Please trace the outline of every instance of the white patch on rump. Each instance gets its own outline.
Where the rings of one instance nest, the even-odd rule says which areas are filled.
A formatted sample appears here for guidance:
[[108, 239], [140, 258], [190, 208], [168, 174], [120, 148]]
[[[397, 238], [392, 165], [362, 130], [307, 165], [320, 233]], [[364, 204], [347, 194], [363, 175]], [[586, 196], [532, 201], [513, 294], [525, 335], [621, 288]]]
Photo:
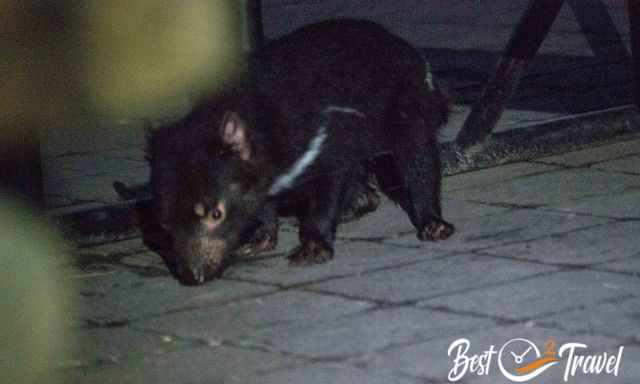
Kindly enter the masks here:
[[[315, 161], [322, 151], [322, 147], [328, 136], [327, 127], [327, 123], [321, 125], [316, 134], [310, 142], [309, 147], [301, 157], [297, 159], [288, 171], [276, 178], [269, 191], [269, 195], [273, 196], [291, 187], [294, 183], [304, 172]], [[320, 113], [328, 119], [328, 115], [332, 113], [342, 113], [355, 115], [364, 119], [364, 114], [354, 108], [333, 106], [329, 106]]]

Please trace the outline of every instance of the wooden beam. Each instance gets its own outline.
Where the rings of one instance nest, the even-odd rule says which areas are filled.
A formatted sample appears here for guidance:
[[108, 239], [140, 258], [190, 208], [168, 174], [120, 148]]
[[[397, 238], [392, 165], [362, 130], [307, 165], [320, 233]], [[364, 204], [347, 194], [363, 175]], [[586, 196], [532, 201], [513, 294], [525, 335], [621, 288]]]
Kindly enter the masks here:
[[20, 129], [14, 129], [11, 137], [0, 143], [0, 182], [2, 187], [7, 189], [18, 198], [26, 201], [38, 208], [44, 208], [43, 193], [43, 178], [41, 160], [40, 143], [38, 129], [33, 128], [24, 127]]
[[456, 143], [463, 148], [468, 148], [482, 143], [495, 127], [527, 66], [536, 53], [547, 35], [565, 0], [530, 0], [525, 12], [513, 33], [494, 74], [486, 84], [478, 101], [473, 108], [456, 139]]

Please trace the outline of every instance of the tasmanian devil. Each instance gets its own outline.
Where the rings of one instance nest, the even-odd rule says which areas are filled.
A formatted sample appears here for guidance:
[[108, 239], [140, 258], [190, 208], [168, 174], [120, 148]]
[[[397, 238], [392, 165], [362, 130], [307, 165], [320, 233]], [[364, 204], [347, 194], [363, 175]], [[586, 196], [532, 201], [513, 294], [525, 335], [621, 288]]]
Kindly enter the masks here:
[[254, 83], [229, 87], [209, 98], [178, 123], [156, 130], [150, 140], [151, 183], [158, 221], [167, 234], [167, 245], [178, 277], [184, 284], [200, 284], [220, 274], [231, 255], [248, 235], [255, 251], [273, 247], [277, 230], [276, 212], [279, 207], [293, 204], [300, 226], [300, 244], [287, 256], [291, 264], [322, 263], [332, 258], [338, 218], [359, 185], [374, 175], [384, 193], [403, 208], [415, 227], [419, 240], [440, 240], [450, 236], [455, 229], [442, 218], [440, 203], [440, 167], [436, 136], [438, 128], [446, 122], [449, 110], [448, 98], [432, 82], [419, 53], [407, 43], [378, 25], [367, 21], [343, 19], [309, 25], [273, 42], [265, 49]]

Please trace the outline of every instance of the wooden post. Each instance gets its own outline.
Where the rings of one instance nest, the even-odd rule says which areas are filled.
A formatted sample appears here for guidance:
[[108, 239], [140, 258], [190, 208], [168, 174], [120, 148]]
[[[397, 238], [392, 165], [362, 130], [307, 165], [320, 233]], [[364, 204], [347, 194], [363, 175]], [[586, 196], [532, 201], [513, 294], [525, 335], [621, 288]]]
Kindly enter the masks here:
[[262, 11], [261, 0], [247, 0], [246, 7], [246, 14], [248, 27], [247, 31], [249, 34], [249, 47], [251, 54], [256, 54], [262, 51], [264, 44], [264, 37], [262, 17]]
[[2, 188], [8, 188], [11, 193], [15, 193], [17, 197], [26, 201], [38, 208], [44, 208], [43, 193], [43, 179], [41, 161], [40, 143], [38, 129], [34, 127], [23, 127], [20, 129], [14, 129], [12, 135], [4, 141], [0, 143], [0, 181]]
[[473, 108], [456, 139], [456, 143], [463, 148], [467, 148], [482, 143], [495, 127], [527, 66], [536, 53], [547, 35], [565, 0], [530, 0], [526, 11], [516, 28], [498, 65], [495, 73], [485, 86], [479, 100]]
[[242, 36], [243, 52], [248, 63], [247, 69], [249, 70], [248, 76], [253, 84], [257, 79], [260, 65], [260, 55], [264, 47], [264, 43], [261, 0], [243, 0], [242, 3], [241, 15], [243, 28], [241, 32]]

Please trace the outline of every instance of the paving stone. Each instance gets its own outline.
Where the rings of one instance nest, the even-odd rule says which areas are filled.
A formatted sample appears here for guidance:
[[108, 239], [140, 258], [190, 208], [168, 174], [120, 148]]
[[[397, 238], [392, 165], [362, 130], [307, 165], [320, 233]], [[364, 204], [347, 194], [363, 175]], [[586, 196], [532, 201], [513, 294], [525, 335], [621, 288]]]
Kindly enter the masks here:
[[[528, 110], [508, 108], [503, 114], [493, 131], [493, 133], [503, 132], [509, 130], [520, 129], [529, 126], [565, 116], [565, 113], [551, 112], [540, 110]], [[448, 122], [439, 132], [438, 138], [441, 143], [454, 141], [468, 116], [473, 106], [461, 104], [455, 104]], [[469, 89], [474, 87], [480, 90], [484, 83], [481, 80], [465, 82], [464, 73], [468, 74], [468, 68], [464, 65], [474, 65], [476, 71], [482, 71], [481, 66], [477, 60], [472, 60], [472, 63], [463, 63], [459, 72], [455, 77], [448, 77], [447, 80], [451, 88], [465, 88]], [[440, 67], [447, 68], [447, 72], [452, 72], [456, 70], [452, 68], [458, 63], [446, 62], [440, 64]], [[483, 78], [488, 76], [492, 69], [488, 68], [483, 74]], [[443, 60], [452, 59], [451, 55], [442, 55]], [[434, 68], [438, 68], [434, 62]]]
[[430, 307], [446, 308], [456, 311], [465, 311], [508, 319], [521, 320], [543, 316], [548, 316], [572, 309], [581, 308], [588, 310], [604, 300], [610, 300], [637, 293], [640, 288], [640, 279], [613, 273], [585, 270], [556, 273], [459, 294], [440, 297], [424, 301], [422, 305]]
[[550, 236], [532, 241], [494, 247], [482, 251], [486, 253], [526, 260], [542, 261], [546, 263], [554, 263], [578, 265], [588, 265], [623, 259], [638, 254], [640, 250], [640, 242], [629, 240], [640, 233], [640, 222], [636, 221], [629, 222], [617, 222], [564, 234]]
[[[406, 213], [399, 207], [389, 200], [385, 198], [379, 208], [375, 211], [353, 222], [343, 224], [338, 227], [338, 237], [342, 238], [361, 239], [385, 239], [394, 238], [410, 233], [415, 239], [415, 229], [411, 223]], [[444, 198], [442, 201], [442, 211], [445, 219], [455, 224], [462, 221], [483, 216], [507, 211], [507, 208], [471, 203], [463, 201]]]
[[[73, 264], [76, 268], [69, 272], [73, 278], [84, 278], [112, 272], [126, 270], [144, 276], [170, 276], [169, 271], [159, 255], [149, 250], [143, 243], [140, 237], [98, 245], [78, 248], [71, 251]], [[298, 243], [297, 230], [285, 223], [279, 234], [278, 247], [271, 251], [258, 254], [242, 254], [236, 255], [231, 266], [224, 272], [226, 273], [245, 263], [276, 257], [281, 257]]]
[[550, 164], [559, 164], [571, 166], [582, 166], [599, 163], [627, 156], [631, 154], [640, 154], [640, 140], [630, 140], [617, 143], [576, 151], [574, 151], [564, 154], [540, 158], [538, 161]]
[[[640, 175], [640, 156], [632, 156], [624, 158], [600, 163], [593, 166], [593, 168], [599, 169], [607, 171], [627, 173], [633, 174]], [[638, 152], [640, 152], [640, 143], [637, 144]]]
[[640, 201], [640, 189], [633, 187], [623, 192], [614, 194], [588, 197], [577, 200], [551, 206], [550, 208], [566, 212], [572, 212], [623, 219], [640, 219], [640, 204], [637, 203]]
[[[640, 382], [640, 364], [636, 363], [640, 360], [640, 348], [637, 344], [635, 345], [626, 345], [623, 354], [623, 358], [621, 363], [620, 372], [621, 370], [620, 377], [621, 377], [620, 381], [625, 384], [634, 384]], [[594, 379], [594, 383], [599, 384], [603, 382], [596, 382]]]
[[140, 238], [136, 238], [122, 241], [117, 241], [97, 246], [84, 247], [71, 251], [71, 261], [74, 268], [67, 273], [74, 279], [82, 279], [89, 278], [105, 274], [127, 270], [142, 276], [171, 276], [160, 256], [148, 250]]
[[342, 224], [338, 226], [337, 236], [343, 238], [354, 238], [373, 239], [393, 237], [397, 236], [402, 233], [410, 232], [415, 230], [406, 213], [398, 206], [383, 196], [382, 202], [376, 211], [368, 214], [358, 220]]
[[93, 328], [85, 326], [84, 328], [77, 328], [72, 331], [75, 343], [69, 345], [69, 361], [61, 361], [60, 366], [71, 368], [89, 368], [122, 363], [132, 360], [140, 360], [158, 355], [194, 348], [194, 342], [179, 340], [167, 335], [163, 335], [156, 333], [146, 333], [135, 330], [127, 326], [106, 328]]
[[497, 183], [528, 175], [546, 172], [552, 170], [558, 169], [558, 167], [548, 165], [524, 162], [521, 162], [495, 167], [472, 171], [443, 178], [443, 183], [442, 190], [446, 198], [448, 192], [461, 189], [485, 186], [492, 186]]
[[118, 241], [114, 241], [97, 245], [92, 245], [79, 248], [73, 252], [89, 256], [94, 255], [100, 257], [107, 257], [114, 254], [120, 254], [124, 253], [129, 254], [140, 252], [147, 250], [140, 237], [128, 239]]
[[[45, 180], [44, 190], [46, 195], [59, 196], [71, 201], [90, 202], [99, 202], [107, 204], [114, 204], [120, 201], [112, 185], [114, 181], [118, 180], [123, 182], [128, 185], [144, 183], [149, 180], [149, 172], [147, 167], [138, 167], [121, 171], [111, 174], [105, 172], [101, 175], [88, 178], [83, 177], [68, 179], [63, 182], [53, 179], [49, 179]], [[46, 201], [48, 208], [57, 208], [54, 204], [57, 200]]]
[[182, 337], [196, 338], [215, 343], [225, 340], [234, 340], [238, 343], [251, 339], [263, 329], [278, 326], [294, 326], [298, 324], [311, 325], [360, 312], [369, 309], [372, 305], [361, 301], [349, 300], [326, 295], [293, 291], [288, 291], [257, 298], [238, 301], [224, 305], [165, 315], [146, 320], [136, 323], [136, 327], [156, 332], [176, 334]]
[[638, 253], [629, 258], [623, 259], [618, 261], [606, 263], [598, 266], [599, 269], [620, 272], [629, 273], [634, 274], [640, 276], [640, 253]]
[[428, 250], [466, 251], [498, 246], [502, 244], [521, 241], [568, 232], [581, 228], [607, 223], [606, 219], [583, 216], [579, 216], [572, 213], [560, 213], [527, 209], [509, 209], [496, 214], [487, 215], [452, 221], [456, 228], [454, 235], [447, 240], [434, 242], [420, 242], [414, 234], [388, 239], [383, 242], [391, 244], [418, 246], [423, 247]]
[[83, 254], [72, 254], [70, 264], [73, 268], [68, 272], [68, 276], [75, 280], [82, 281], [125, 271], [136, 274], [141, 277], [167, 277], [172, 276], [163, 261], [155, 254], [151, 252], [143, 251], [129, 254], [125, 253], [116, 255], [103, 256]]
[[246, 383], [261, 377], [256, 371], [268, 371], [280, 369], [301, 363], [293, 359], [273, 354], [223, 346], [204, 346], [177, 352], [151, 355], [141, 360], [126, 361], [106, 366], [70, 370], [72, 382], [85, 383], [154, 383], [158, 384], [193, 383], [231, 383], [235, 382]]
[[396, 345], [424, 341], [437, 338], [456, 336], [464, 332], [470, 332], [476, 329], [483, 329], [491, 325], [490, 321], [452, 314], [448, 314], [409, 307], [399, 307], [374, 311], [329, 321], [290, 327], [285, 326], [267, 329], [259, 333], [253, 342], [261, 347], [316, 359], [340, 359], [367, 354]]
[[117, 175], [119, 172], [139, 168], [146, 168], [147, 164], [144, 158], [144, 152], [142, 148], [135, 148], [133, 149], [125, 149], [106, 151], [100, 151], [87, 154], [80, 154], [56, 157], [47, 159], [43, 168], [44, 177], [54, 179], [59, 182], [64, 180], [82, 177], [87, 177], [98, 174], [110, 174]]
[[82, 321], [98, 325], [120, 324], [154, 315], [181, 310], [187, 308], [205, 307], [227, 302], [239, 298], [273, 292], [274, 288], [262, 285], [241, 282], [217, 280], [205, 285], [196, 287], [184, 287], [171, 277], [143, 277], [129, 271], [120, 271], [89, 278], [77, 280], [78, 290], [76, 297], [78, 312], [72, 316]]
[[450, 192], [448, 197], [453, 198], [479, 202], [504, 203], [519, 205], [530, 205], [539, 206], [552, 205], [591, 196], [606, 195], [623, 192], [630, 187], [640, 185], [640, 177], [632, 175], [616, 174], [609, 174], [601, 171], [590, 169], [579, 169], [550, 172], [499, 183], [489, 186], [466, 189]]
[[287, 286], [313, 282], [330, 278], [351, 275], [359, 275], [368, 271], [411, 263], [443, 256], [445, 253], [441, 251], [432, 251], [380, 244], [375, 242], [357, 241], [336, 243], [334, 259], [326, 263], [306, 266], [290, 266], [286, 257], [277, 257], [234, 266], [225, 273], [225, 277]]
[[400, 302], [418, 300], [472, 289], [489, 284], [495, 284], [550, 271], [557, 270], [553, 267], [474, 255], [452, 255], [446, 257], [403, 267], [395, 268], [358, 276], [339, 279], [311, 285], [312, 289], [383, 301]]
[[[533, 342], [542, 354], [546, 342], [552, 337], [556, 343], [555, 353], [560, 345], [567, 342], [579, 342], [587, 344], [592, 352], [616, 352], [621, 342], [615, 339], [598, 336], [578, 336], [567, 332], [539, 327], [532, 324], [520, 324], [510, 326], [499, 326], [473, 331], [464, 331], [457, 335], [404, 346], [390, 348], [374, 354], [362, 356], [351, 361], [354, 365], [363, 369], [392, 374], [403, 374], [442, 383], [450, 382], [449, 375], [454, 365], [455, 351], [448, 357], [448, 349], [455, 340], [465, 338], [471, 342], [467, 354], [469, 356], [483, 353], [493, 345], [496, 352], [492, 357], [487, 374], [480, 376], [468, 370], [459, 382], [468, 383], [506, 383], [510, 382], [500, 371], [498, 364], [498, 351], [506, 344], [505, 351], [509, 351], [512, 344], [517, 354], [527, 349], [517, 342], [507, 344], [511, 339], [524, 338]], [[532, 382], [553, 383], [562, 382], [566, 358], [559, 366], [553, 367]], [[508, 369], [514, 366], [511, 355], [507, 352], [503, 352], [502, 359], [504, 367]], [[536, 352], [530, 352], [531, 357]]]
[[455, 224], [459, 222], [485, 216], [495, 215], [507, 212], [510, 210], [509, 208], [476, 203], [468, 202], [461, 200], [451, 199], [444, 197], [442, 200], [442, 208], [445, 219]]
[[559, 314], [543, 320], [554, 326], [558, 326], [569, 331], [605, 335], [622, 339], [640, 341], [640, 327], [637, 326], [640, 322], [640, 298], [636, 297], [627, 300], [601, 304], [601, 305]]
[[359, 369], [345, 364], [315, 364], [311, 365], [303, 366], [280, 370], [257, 377], [246, 383], [265, 384], [300, 383], [311, 384], [343, 383], [346, 384], [350, 383], [393, 384], [418, 384], [420, 381], [405, 377], [377, 372], [376, 371]]

